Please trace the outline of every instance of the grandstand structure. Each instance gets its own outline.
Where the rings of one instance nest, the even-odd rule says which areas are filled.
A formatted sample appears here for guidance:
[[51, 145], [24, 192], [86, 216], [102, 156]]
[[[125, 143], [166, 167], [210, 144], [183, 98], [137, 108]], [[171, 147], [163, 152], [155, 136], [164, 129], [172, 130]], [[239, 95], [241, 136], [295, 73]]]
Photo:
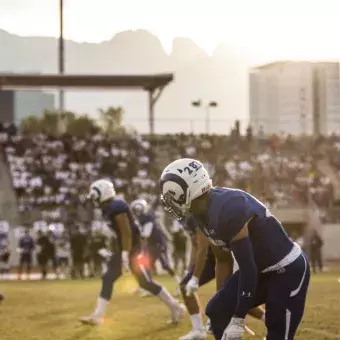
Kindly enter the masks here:
[[[338, 157], [340, 138], [325, 138], [318, 141], [308, 137], [291, 139], [277, 136], [271, 136], [264, 140], [254, 136], [249, 140], [243, 136], [215, 135], [183, 135], [183, 134], [135, 137], [131, 136], [123, 140], [119, 139], [106, 140], [104, 136], [90, 136], [71, 141], [67, 136], [50, 137], [45, 134], [25, 135], [18, 131], [13, 134], [5, 132], [0, 144], [0, 219], [7, 220], [11, 226], [22, 225], [20, 221], [25, 221], [25, 226], [42, 219], [52, 220], [61, 206], [74, 221], [85, 219], [80, 223], [91, 223], [90, 218], [81, 206], [75, 206], [72, 200], [86, 189], [90, 180], [99, 176], [113, 178], [119, 193], [124, 195], [130, 201], [144, 195], [151, 203], [157, 195], [157, 182], [162, 168], [171, 160], [181, 157], [190, 157], [199, 159], [212, 169], [211, 175], [216, 185], [241, 188], [250, 192], [268, 205], [272, 213], [279, 219], [290, 234], [300, 234], [316, 228], [325, 230], [327, 258], [336, 259], [340, 258], [340, 254], [333, 245], [329, 246], [340, 234], [340, 230], [336, 225], [340, 220], [333, 208], [340, 197], [340, 158]], [[150, 135], [154, 134], [154, 106], [165, 88], [173, 79], [173, 75], [169, 74], [134, 76], [130, 75], [118, 76], [86, 75], [58, 75], [0, 74], [0, 90], [40, 87], [44, 88], [117, 89], [141, 89], [147, 91], [149, 96], [149, 113]], [[313, 199], [319, 206], [327, 224], [324, 228]], [[310, 191], [314, 196], [311, 200], [307, 196]], [[73, 204], [75, 209], [67, 210]]]
[[35, 88], [39, 87], [48, 88], [68, 88], [91, 89], [141, 89], [148, 92], [149, 104], [149, 131], [151, 135], [155, 132], [154, 124], [155, 118], [154, 107], [166, 86], [172, 82], [174, 78], [173, 74], [139, 75], [73, 75], [41, 74], [0, 74], [0, 90], [24, 88]]

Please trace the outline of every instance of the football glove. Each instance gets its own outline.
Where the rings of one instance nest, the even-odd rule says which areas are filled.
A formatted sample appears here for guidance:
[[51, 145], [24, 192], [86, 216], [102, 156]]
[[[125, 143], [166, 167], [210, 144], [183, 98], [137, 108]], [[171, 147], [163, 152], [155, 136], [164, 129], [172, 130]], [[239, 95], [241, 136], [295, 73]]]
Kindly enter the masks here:
[[188, 283], [187, 283], [185, 287], [186, 295], [189, 296], [193, 294], [198, 291], [199, 287], [199, 279], [197, 277], [193, 276], [192, 276]]
[[112, 253], [106, 249], [105, 248], [101, 248], [98, 252], [99, 255], [105, 259], [108, 260], [111, 255], [112, 257]]
[[245, 320], [241, 318], [239, 318], [233, 317], [225, 330], [221, 340], [242, 340], [245, 329]]

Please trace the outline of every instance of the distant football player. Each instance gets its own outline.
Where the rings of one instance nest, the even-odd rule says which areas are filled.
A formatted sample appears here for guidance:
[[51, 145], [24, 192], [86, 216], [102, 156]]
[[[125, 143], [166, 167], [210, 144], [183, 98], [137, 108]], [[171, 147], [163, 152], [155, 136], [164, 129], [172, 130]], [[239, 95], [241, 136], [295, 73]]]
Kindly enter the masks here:
[[140, 287], [149, 292], [154, 296], [158, 296], [161, 301], [165, 303], [170, 310], [171, 314], [170, 323], [178, 323], [183, 314], [183, 307], [170, 295], [166, 289], [153, 281], [151, 276], [144, 264], [139, 261], [139, 257], [141, 252], [141, 238], [138, 226], [135, 222], [129, 207], [125, 201], [115, 198], [116, 194], [113, 184], [107, 179], [98, 180], [91, 184], [88, 198], [101, 207], [105, 219], [114, 233], [117, 235], [118, 251], [112, 254], [105, 249], [101, 250], [102, 255], [107, 257], [107, 270], [102, 277], [102, 286], [95, 310], [90, 316], [81, 318], [81, 322], [94, 325], [102, 323], [106, 307], [112, 296], [113, 286], [114, 282], [125, 272], [131, 271], [136, 278]]
[[10, 247], [8, 235], [9, 227], [9, 225], [7, 221], [0, 221], [0, 275], [9, 273], [10, 269], [9, 261], [11, 252], [10, 251]]
[[26, 269], [26, 273], [28, 280], [30, 276], [30, 273], [33, 261], [33, 252], [35, 248], [35, 242], [33, 238], [30, 234], [30, 230], [25, 228], [24, 235], [20, 237], [18, 245], [18, 251], [20, 255], [19, 262], [18, 275], [18, 279], [21, 280], [22, 276], [23, 269]]
[[182, 219], [190, 212], [197, 223], [199, 229], [213, 244], [222, 250], [227, 251], [231, 250], [239, 266], [239, 270], [228, 278], [221, 289], [211, 298], [206, 308], [206, 314], [210, 320], [213, 333], [216, 340], [242, 340], [245, 329], [245, 316], [251, 308], [264, 304], [266, 309], [265, 316], [265, 322], [267, 329], [266, 340], [292, 340], [303, 317], [310, 276], [309, 263], [300, 247], [289, 238], [279, 222], [262, 203], [248, 193], [235, 189], [213, 187], [207, 171], [199, 161], [191, 159], [181, 159], [172, 163], [165, 168], [161, 176], [161, 200], [168, 212], [178, 219]]
[[[192, 329], [188, 334], [180, 338], [180, 340], [201, 340], [206, 339], [206, 330], [203, 324], [200, 308], [199, 298], [196, 293], [200, 287], [216, 278], [216, 287], [218, 291], [221, 288], [225, 279], [238, 269], [238, 264], [234, 262], [230, 252], [226, 252], [211, 244], [207, 238], [196, 228], [196, 221], [190, 216], [184, 221], [183, 225], [190, 236], [192, 245], [189, 269], [182, 280], [180, 285], [183, 298], [191, 319]], [[258, 307], [250, 310], [249, 314], [258, 319], [264, 320], [264, 311]], [[253, 333], [248, 328], [248, 332], [251, 334]]]
[[168, 247], [168, 240], [166, 236], [162, 230], [153, 213], [149, 210], [148, 205], [146, 201], [142, 199], [137, 199], [131, 203], [131, 209], [139, 224], [142, 239], [146, 242], [146, 246], [148, 254], [154, 261], [159, 260], [163, 269], [168, 272], [170, 276], [174, 277], [179, 284], [180, 278], [176, 276], [175, 272], [172, 267], [170, 263]]

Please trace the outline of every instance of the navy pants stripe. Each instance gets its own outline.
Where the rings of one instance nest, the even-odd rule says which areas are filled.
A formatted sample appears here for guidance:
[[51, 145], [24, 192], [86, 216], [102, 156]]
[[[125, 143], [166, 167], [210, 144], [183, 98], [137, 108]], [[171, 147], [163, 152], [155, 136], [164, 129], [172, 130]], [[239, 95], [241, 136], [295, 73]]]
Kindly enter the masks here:
[[[310, 270], [308, 261], [304, 253], [298, 259], [288, 266], [276, 272], [264, 273], [259, 273], [257, 288], [252, 307], [254, 307], [265, 304], [266, 310], [265, 315], [267, 331], [267, 340], [292, 340], [302, 319], [304, 311], [306, 298], [310, 277]], [[239, 271], [227, 279], [223, 286], [211, 299], [208, 303], [206, 309], [206, 314], [210, 319], [213, 332], [216, 340], [220, 340], [226, 327], [234, 313], [237, 303], [238, 291]]]

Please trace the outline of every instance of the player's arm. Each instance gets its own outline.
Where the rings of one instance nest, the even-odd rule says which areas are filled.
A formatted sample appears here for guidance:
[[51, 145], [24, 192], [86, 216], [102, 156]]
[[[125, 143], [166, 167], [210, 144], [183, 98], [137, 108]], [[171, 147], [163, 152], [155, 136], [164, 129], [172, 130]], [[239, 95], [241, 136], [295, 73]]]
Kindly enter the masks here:
[[215, 266], [216, 288], [218, 290], [222, 287], [225, 280], [232, 272], [233, 270], [233, 259], [231, 253], [229, 252], [224, 251], [217, 247], [213, 245], [212, 244], [212, 249], [215, 256], [216, 262]]
[[144, 224], [141, 229], [141, 234], [142, 238], [146, 240], [149, 239], [152, 233], [154, 227], [154, 223], [152, 223], [151, 221]]
[[186, 295], [189, 296], [196, 292], [199, 288], [199, 279], [203, 271], [205, 265], [209, 243], [208, 239], [198, 230], [196, 232], [196, 249], [192, 249], [192, 256], [194, 271], [190, 279], [185, 287]]
[[131, 229], [130, 222], [126, 213], [122, 213], [115, 216], [115, 221], [118, 228], [120, 232], [121, 238], [122, 252], [130, 252], [132, 244], [132, 233]]
[[196, 260], [196, 256], [198, 247], [196, 246], [198, 246], [197, 241], [198, 243], [197, 236], [197, 232], [190, 234], [191, 248], [189, 262], [189, 268], [194, 268]]
[[251, 309], [254, 295], [256, 290], [257, 282], [257, 269], [253, 253], [253, 249], [248, 233], [248, 224], [253, 218], [252, 216], [246, 223], [238, 234], [232, 239], [231, 244], [231, 249], [239, 266], [240, 277], [239, 286], [239, 293], [238, 302], [235, 311], [234, 315], [235, 317], [244, 319], [249, 310]]
[[197, 247], [195, 257], [194, 271], [193, 276], [198, 279], [201, 275], [203, 271], [205, 264], [207, 256], [207, 252], [209, 245], [209, 241], [200, 230], [197, 230]]

